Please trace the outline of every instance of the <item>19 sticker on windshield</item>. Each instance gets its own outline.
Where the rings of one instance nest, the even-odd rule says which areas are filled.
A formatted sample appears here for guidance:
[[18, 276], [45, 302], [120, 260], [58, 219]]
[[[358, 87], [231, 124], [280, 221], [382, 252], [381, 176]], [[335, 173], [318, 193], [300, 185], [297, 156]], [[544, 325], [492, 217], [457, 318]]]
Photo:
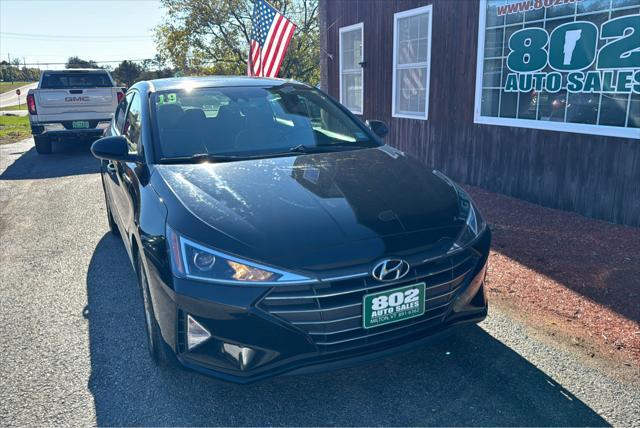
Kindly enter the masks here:
[[372, 294], [365, 295], [363, 298], [363, 328], [372, 328], [420, 316], [424, 314], [425, 310], [425, 282]]

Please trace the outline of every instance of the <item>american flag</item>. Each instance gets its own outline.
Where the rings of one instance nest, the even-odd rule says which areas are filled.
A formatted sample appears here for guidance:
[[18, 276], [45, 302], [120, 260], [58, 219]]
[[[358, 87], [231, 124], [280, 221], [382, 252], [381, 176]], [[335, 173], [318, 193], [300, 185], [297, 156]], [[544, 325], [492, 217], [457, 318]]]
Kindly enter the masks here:
[[[423, 91], [425, 89], [422, 81], [423, 73], [423, 69], [407, 69], [408, 73], [403, 73], [402, 84], [403, 82], [403, 89], [401, 94], [405, 99], [409, 100], [411, 96], [416, 96], [419, 91]], [[401, 50], [401, 58], [403, 62], [417, 62], [416, 55], [412, 43], [406, 43]]]
[[280, 67], [290, 41], [296, 27], [297, 26], [286, 18], [264, 0], [256, 0], [252, 19], [253, 25], [251, 36], [248, 64], [248, 75], [252, 76], [271, 77], [275, 77], [279, 74]]

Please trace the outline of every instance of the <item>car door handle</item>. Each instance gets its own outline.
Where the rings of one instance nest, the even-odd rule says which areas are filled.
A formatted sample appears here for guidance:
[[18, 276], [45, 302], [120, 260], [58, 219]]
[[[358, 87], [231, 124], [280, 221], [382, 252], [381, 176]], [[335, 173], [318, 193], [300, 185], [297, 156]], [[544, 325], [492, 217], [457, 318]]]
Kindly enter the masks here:
[[116, 173], [116, 167], [112, 162], [108, 162], [106, 166], [107, 170], [109, 173], [114, 174]]

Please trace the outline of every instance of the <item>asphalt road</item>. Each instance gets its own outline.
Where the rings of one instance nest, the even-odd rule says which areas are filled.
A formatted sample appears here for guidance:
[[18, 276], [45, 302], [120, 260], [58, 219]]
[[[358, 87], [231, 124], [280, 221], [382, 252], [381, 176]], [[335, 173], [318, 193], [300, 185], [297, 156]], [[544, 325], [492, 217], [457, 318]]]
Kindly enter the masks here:
[[26, 105], [26, 96], [29, 89], [35, 89], [38, 83], [36, 82], [20, 87], [21, 93], [19, 100], [14, 90], [6, 92], [0, 94], [0, 111], [4, 107], [8, 107], [18, 105], [20, 100], [21, 105]]
[[481, 327], [472, 327], [456, 334], [447, 342], [359, 367], [315, 375], [282, 377], [247, 386], [228, 384], [183, 370], [154, 368], [146, 354], [141, 302], [122, 242], [109, 235], [96, 161], [89, 156], [87, 144], [48, 156], [37, 156], [30, 140], [0, 147], [0, 425], [396, 425], [536, 425], [640, 425], [640, 386], [637, 381], [621, 381], [599, 369], [585, 364], [573, 354], [540, 341], [531, 331], [495, 308]]

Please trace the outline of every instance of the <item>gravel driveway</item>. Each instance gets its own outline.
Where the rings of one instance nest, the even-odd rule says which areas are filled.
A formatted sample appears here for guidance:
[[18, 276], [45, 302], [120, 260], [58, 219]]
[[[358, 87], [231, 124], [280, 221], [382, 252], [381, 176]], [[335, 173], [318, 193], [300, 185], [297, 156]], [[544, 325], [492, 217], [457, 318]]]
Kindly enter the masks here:
[[557, 349], [539, 339], [533, 331], [494, 307], [483, 325], [460, 331], [447, 342], [363, 366], [315, 375], [282, 377], [247, 386], [228, 384], [182, 370], [157, 369], [146, 355], [141, 305], [134, 277], [121, 242], [107, 233], [106, 215], [96, 160], [89, 155], [87, 144], [47, 156], [37, 156], [31, 140], [0, 147], [0, 425], [407, 425], [640, 425], [640, 386], [637, 380], [624, 381], [582, 361], [570, 351]]

